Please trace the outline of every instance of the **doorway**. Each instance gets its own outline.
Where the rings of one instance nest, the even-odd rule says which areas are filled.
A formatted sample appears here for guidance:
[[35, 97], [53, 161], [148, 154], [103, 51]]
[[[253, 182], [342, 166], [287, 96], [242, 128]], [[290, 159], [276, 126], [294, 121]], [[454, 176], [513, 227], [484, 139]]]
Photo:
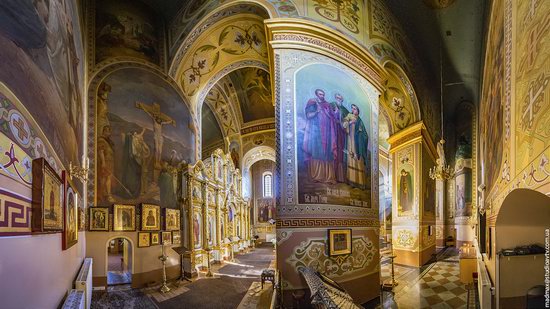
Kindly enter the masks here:
[[117, 285], [130, 284], [132, 280], [132, 249], [133, 251], [132, 244], [126, 238], [115, 238], [107, 242], [107, 285]]

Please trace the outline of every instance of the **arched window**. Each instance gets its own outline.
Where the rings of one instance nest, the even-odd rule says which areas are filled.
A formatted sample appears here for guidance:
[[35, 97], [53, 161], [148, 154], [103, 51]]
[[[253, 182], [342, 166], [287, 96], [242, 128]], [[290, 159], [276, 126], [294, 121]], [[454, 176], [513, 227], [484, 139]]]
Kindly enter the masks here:
[[270, 172], [267, 172], [263, 173], [263, 197], [272, 197], [273, 195], [272, 189], [273, 185], [273, 180], [272, 173]]

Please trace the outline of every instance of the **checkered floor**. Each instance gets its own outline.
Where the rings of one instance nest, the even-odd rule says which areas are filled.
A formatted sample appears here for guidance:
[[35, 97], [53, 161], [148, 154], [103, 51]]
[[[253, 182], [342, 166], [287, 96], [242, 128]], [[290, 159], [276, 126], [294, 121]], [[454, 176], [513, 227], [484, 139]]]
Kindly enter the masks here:
[[[401, 309], [408, 308], [467, 308], [468, 294], [467, 286], [461, 283], [459, 277], [459, 271], [458, 256], [456, 250], [447, 250], [443, 255], [439, 257], [437, 262], [426, 265], [416, 271], [406, 267], [396, 266], [396, 279], [399, 283], [395, 290], [395, 296], [389, 293], [385, 293], [389, 299], [384, 301], [383, 308], [397, 308]], [[389, 270], [390, 265], [382, 265], [382, 278], [389, 276], [391, 274]]]
[[465, 285], [460, 282], [459, 275], [458, 264], [450, 262], [438, 262], [415, 284], [401, 291], [402, 292], [395, 296], [400, 308], [466, 308], [467, 296], [467, 291]]

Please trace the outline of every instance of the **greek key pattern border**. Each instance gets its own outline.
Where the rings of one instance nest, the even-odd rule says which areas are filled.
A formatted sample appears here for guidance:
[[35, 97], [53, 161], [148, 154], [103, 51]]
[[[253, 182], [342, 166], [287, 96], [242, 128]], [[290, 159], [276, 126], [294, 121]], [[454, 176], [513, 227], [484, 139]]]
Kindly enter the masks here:
[[372, 218], [365, 218], [361, 219], [351, 218], [286, 218], [282, 219], [277, 219], [276, 224], [276, 228], [306, 228], [329, 227], [374, 227], [378, 228], [380, 225], [378, 219]]

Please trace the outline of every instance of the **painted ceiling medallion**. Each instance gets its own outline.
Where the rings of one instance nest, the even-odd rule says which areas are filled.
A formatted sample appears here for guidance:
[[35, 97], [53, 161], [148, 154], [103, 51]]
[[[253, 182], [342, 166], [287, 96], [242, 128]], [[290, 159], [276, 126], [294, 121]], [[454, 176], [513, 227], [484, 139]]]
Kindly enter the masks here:
[[441, 9], [446, 8], [452, 5], [455, 1], [456, 0], [424, 0], [424, 3], [428, 6], [435, 9]]

